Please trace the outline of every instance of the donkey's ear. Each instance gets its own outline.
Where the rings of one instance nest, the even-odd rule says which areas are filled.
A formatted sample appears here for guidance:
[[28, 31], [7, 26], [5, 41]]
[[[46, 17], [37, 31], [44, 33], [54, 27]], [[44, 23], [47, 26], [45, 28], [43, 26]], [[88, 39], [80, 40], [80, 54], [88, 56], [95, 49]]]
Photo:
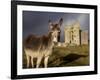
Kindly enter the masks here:
[[53, 24], [52, 23], [50, 19], [48, 22], [49, 22], [49, 25]]
[[49, 28], [52, 29], [53, 28], [51, 20], [49, 20]]
[[62, 25], [63, 21], [62, 17], [59, 21], [60, 27]]

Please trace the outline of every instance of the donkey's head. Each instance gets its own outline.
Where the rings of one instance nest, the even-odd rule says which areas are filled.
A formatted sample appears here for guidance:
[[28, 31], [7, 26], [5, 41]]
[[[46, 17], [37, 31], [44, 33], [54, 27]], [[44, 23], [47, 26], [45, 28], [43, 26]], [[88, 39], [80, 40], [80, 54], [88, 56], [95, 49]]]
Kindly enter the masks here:
[[60, 30], [63, 20], [62, 18], [61, 18], [58, 23], [52, 23], [49, 19], [49, 26], [52, 39], [53, 42], [58, 42], [60, 39], [60, 34], [61, 30]]

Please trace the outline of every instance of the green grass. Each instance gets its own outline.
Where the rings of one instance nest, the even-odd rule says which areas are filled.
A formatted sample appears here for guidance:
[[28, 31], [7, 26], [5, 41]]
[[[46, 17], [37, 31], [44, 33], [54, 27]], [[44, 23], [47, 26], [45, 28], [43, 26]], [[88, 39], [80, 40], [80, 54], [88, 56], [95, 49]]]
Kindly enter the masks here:
[[[48, 67], [60, 67], [75, 66], [84, 66], [89, 65], [89, 46], [87, 45], [84, 45], [80, 46], [74, 46], [60, 47], [55, 47], [53, 50], [53, 52], [49, 59]], [[27, 56], [23, 55], [23, 68], [26, 68], [26, 57]], [[42, 65], [41, 63], [40, 67], [43, 67], [43, 61], [42, 59]], [[36, 59], [35, 62], [36, 64]], [[31, 66], [30, 67], [31, 69]]]

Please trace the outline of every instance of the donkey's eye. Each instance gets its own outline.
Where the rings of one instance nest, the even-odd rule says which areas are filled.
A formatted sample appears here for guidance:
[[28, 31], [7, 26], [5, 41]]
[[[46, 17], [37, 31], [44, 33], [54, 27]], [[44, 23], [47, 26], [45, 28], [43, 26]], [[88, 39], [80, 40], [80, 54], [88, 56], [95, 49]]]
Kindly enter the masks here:
[[57, 32], [60, 33], [60, 30]]
[[53, 30], [50, 32], [53, 33]]

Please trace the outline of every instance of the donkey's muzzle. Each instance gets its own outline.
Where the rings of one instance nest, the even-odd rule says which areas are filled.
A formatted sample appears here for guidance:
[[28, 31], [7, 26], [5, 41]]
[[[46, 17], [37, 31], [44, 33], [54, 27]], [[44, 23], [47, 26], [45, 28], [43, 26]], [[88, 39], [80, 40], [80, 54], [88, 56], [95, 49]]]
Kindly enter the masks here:
[[54, 42], [54, 45], [57, 45], [58, 43], [59, 42]]

